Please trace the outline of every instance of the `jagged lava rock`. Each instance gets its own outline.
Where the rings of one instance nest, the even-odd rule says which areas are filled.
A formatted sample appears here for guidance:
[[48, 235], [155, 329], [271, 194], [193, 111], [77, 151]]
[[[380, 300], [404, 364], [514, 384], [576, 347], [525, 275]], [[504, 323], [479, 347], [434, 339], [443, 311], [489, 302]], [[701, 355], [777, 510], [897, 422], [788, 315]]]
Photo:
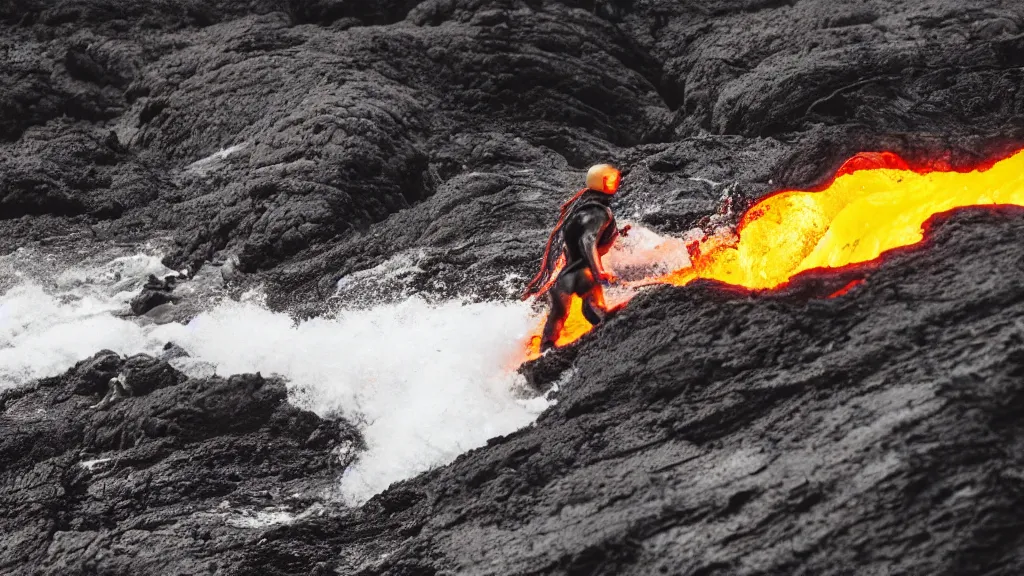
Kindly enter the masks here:
[[[1024, 536], [1014, 528], [1024, 508], [1024, 455], [1020, 414], [1024, 401], [1024, 270], [1019, 239], [1024, 232], [1024, 210], [962, 212], [935, 226], [924, 250], [902, 250], [879, 267], [856, 267], [849, 273], [867, 280], [839, 299], [809, 298], [800, 292], [756, 294], [703, 282], [680, 288], [662, 287], [639, 298], [581, 345], [557, 403], [534, 426], [495, 440], [447, 466], [395, 485], [365, 505], [359, 514], [313, 519], [301, 528], [282, 527], [267, 535], [268, 543], [247, 553], [243, 574], [301, 574], [284, 560], [292, 549], [326, 548], [341, 574], [843, 574], [882, 571], [911, 574], [1017, 574], [1024, 568]], [[328, 555], [310, 555], [309, 566]]]
[[[333, 492], [334, 481], [363, 441], [356, 430], [343, 421], [329, 421], [288, 404], [284, 383], [253, 374], [191, 381], [161, 360], [142, 355], [126, 359], [104, 350], [61, 375], [0, 394], [0, 485], [7, 487], [0, 496], [0, 523], [5, 537], [0, 550], [0, 571], [9, 574], [136, 574], [140, 573], [195, 574], [238, 563], [240, 553], [260, 538], [259, 514], [299, 515]], [[126, 394], [107, 404], [101, 402], [112, 379], [119, 379]]]
[[[559, 204], [580, 185], [587, 165], [610, 160], [625, 168], [616, 213], [668, 234], [699, 225], [728, 195], [736, 209], [778, 188], [817, 186], [856, 151], [885, 150], [963, 168], [1024, 145], [1024, 8], [1018, 0], [801, 1], [753, 0], [437, 0], [358, 3], [339, 0], [194, 1], [16, 0], [0, 6], [0, 246], [142, 243], [161, 233], [177, 238], [166, 264], [193, 275], [208, 262], [232, 262], [231, 283], [267, 286], [270, 307], [306, 315], [327, 311], [339, 282], [380, 266], [404, 269], [395, 286], [436, 296], [511, 297], [536, 264]], [[323, 502], [324, 515], [252, 534], [228, 524], [240, 506], [261, 509], [329, 485], [342, 466], [329, 454], [358, 437], [285, 404], [284, 384], [254, 376], [184, 381], [161, 364], [100, 354], [67, 374], [3, 394], [0, 434], [3, 572], [40, 573], [452, 574], [847, 573], [1020, 574], [1020, 502], [1021, 216], [970, 213], [939, 226], [934, 241], [864, 272], [867, 281], [840, 299], [819, 299], [832, 281], [808, 277], [775, 296], [739, 293], [705, 285], [654, 290], [568, 351], [525, 369], [538, 389], [561, 377], [560, 402], [535, 425], [390, 489], [357, 511]], [[92, 408], [123, 373], [123, 395], [104, 410]], [[342, 297], [374, 291], [351, 280]], [[304, 495], [285, 508], [295, 512], [316, 500]]]

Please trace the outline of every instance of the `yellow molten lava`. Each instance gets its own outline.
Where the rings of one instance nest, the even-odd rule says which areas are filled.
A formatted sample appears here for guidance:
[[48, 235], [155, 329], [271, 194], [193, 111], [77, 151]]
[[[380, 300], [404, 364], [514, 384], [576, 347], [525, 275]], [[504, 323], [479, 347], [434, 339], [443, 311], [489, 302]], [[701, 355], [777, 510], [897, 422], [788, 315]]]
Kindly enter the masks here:
[[[684, 285], [698, 278], [712, 279], [752, 289], [775, 289], [798, 273], [817, 268], [834, 268], [875, 260], [891, 249], [916, 244], [923, 239], [923, 224], [934, 215], [964, 207], [986, 205], [1024, 205], [1024, 154], [1023, 150], [986, 168], [968, 172], [912, 170], [895, 154], [883, 153], [858, 155], [847, 163], [832, 182], [821, 191], [784, 191], [764, 198], [745, 213], [737, 228], [738, 242], [725, 244], [718, 237], [707, 237], [700, 242], [692, 266], [644, 282]], [[556, 345], [563, 346], [574, 341], [592, 328], [581, 314], [578, 298], [574, 298], [572, 312]], [[539, 328], [528, 344], [530, 358], [539, 355]]]
[[[563, 327], [556, 340], [556, 346], [560, 347], [570, 344], [578, 339], [591, 330], [594, 326], [583, 316], [582, 309], [582, 299], [574, 295], [571, 300], [568, 317]], [[541, 339], [541, 332], [543, 328], [542, 324], [531, 338], [529, 345], [531, 359], [539, 355]]]
[[738, 226], [739, 240], [737, 245], [713, 249], [696, 261], [693, 268], [677, 271], [659, 280], [673, 284], [684, 284], [696, 278], [708, 278], [753, 289], [775, 288], [800, 272], [816, 268], [835, 268], [876, 259], [888, 250], [918, 243], [923, 239], [923, 224], [934, 215], [963, 207], [985, 205], [1024, 205], [1024, 154], [1023, 150], [983, 171], [918, 173], [911, 170], [884, 167], [854, 171], [837, 177], [827, 188], [819, 192], [786, 191], [763, 199], [746, 213]]

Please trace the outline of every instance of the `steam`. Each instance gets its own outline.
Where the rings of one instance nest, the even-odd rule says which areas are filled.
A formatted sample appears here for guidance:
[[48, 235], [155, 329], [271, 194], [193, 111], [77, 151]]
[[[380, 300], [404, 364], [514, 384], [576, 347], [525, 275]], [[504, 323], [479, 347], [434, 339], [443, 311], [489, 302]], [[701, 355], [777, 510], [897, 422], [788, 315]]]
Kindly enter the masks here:
[[692, 266], [686, 243], [702, 237], [703, 233], [700, 229], [691, 230], [679, 238], [660, 235], [651, 230], [628, 221], [622, 221], [632, 226], [625, 236], [620, 236], [613, 248], [601, 261], [624, 278], [634, 280], [664, 274], [683, 268]]

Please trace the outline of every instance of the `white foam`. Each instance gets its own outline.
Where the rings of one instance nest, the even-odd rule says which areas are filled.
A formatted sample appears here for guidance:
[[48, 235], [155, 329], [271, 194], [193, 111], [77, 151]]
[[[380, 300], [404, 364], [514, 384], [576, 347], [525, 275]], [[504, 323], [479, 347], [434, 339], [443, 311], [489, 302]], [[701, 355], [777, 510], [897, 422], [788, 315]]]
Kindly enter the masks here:
[[398, 304], [339, 312], [338, 316], [295, 323], [288, 315], [269, 311], [256, 295], [241, 302], [223, 301], [187, 324], [146, 324], [114, 315], [126, 310], [126, 300], [155, 268], [141, 257], [98, 268], [116, 273], [70, 270], [48, 285], [26, 281], [0, 295], [0, 388], [21, 384], [41, 377], [59, 375], [75, 363], [105, 348], [126, 355], [142, 352], [158, 355], [165, 342], [173, 341], [192, 355], [173, 362], [198, 376], [258, 372], [286, 377], [297, 402], [323, 415], [336, 410], [361, 428], [369, 447], [339, 481], [344, 500], [357, 505], [397, 481], [451, 461], [461, 453], [533, 422], [548, 402], [522, 394], [523, 379], [513, 369], [526, 334], [538, 321], [528, 303], [430, 303], [415, 297]]
[[64, 291], [81, 288], [88, 293], [106, 295], [118, 301], [125, 301], [135, 295], [150, 274], [160, 278], [178, 273], [162, 264], [158, 256], [137, 254], [119, 257], [99, 265], [66, 269], [57, 274], [53, 282], [55, 288]]
[[188, 326], [166, 325], [153, 330], [164, 338], [175, 342], [198, 358], [216, 365], [218, 374], [257, 372], [286, 376], [306, 406], [322, 414], [338, 410], [361, 427], [369, 448], [342, 477], [342, 493], [351, 504], [361, 503], [390, 484], [449, 461], [469, 449], [484, 445], [489, 438], [513, 431], [532, 422], [547, 405], [541, 401], [517, 398], [516, 389], [523, 381], [511, 368], [526, 335], [536, 321], [527, 304], [446, 302], [435, 306], [415, 297], [396, 305], [342, 312], [334, 319], [318, 318], [296, 324], [286, 315], [273, 313], [254, 303], [226, 303], [196, 318]]
[[[171, 361], [176, 367], [195, 377], [258, 372], [286, 377], [296, 402], [322, 415], [338, 411], [361, 429], [369, 447], [340, 478], [340, 492], [347, 502], [358, 505], [395, 482], [451, 461], [461, 453], [532, 423], [553, 401], [524, 392], [525, 381], [513, 371], [525, 339], [538, 320], [529, 302], [430, 303], [416, 295], [399, 303], [339, 311], [337, 315], [296, 323], [287, 315], [267, 310], [258, 293], [248, 294], [241, 302], [203, 298], [210, 308], [187, 324], [145, 324], [114, 315], [127, 309], [127, 301], [149, 275], [168, 273], [156, 257], [137, 255], [82, 269], [63, 270], [47, 283], [23, 272], [30, 259], [22, 258], [8, 265], [8, 276], [15, 285], [0, 297], [0, 388], [62, 373], [75, 363], [105, 348], [125, 355], [142, 352], [158, 355], [165, 342], [175, 342], [192, 356]], [[611, 269], [634, 267], [651, 274], [651, 261], [672, 270], [690, 264], [684, 240], [659, 235], [636, 225], [608, 257]], [[349, 279], [360, 284], [374, 274], [386, 281], [416, 268], [412, 253]], [[199, 285], [198, 277], [179, 288], [184, 293]]]
[[147, 337], [141, 326], [115, 317], [110, 313], [120, 310], [118, 302], [89, 296], [68, 302], [63, 302], [48, 293], [38, 284], [30, 283], [14, 287], [0, 298], [0, 388], [15, 386], [36, 379], [60, 374], [78, 361], [88, 357], [102, 349], [109, 349], [122, 354], [159, 349], [159, 345]]

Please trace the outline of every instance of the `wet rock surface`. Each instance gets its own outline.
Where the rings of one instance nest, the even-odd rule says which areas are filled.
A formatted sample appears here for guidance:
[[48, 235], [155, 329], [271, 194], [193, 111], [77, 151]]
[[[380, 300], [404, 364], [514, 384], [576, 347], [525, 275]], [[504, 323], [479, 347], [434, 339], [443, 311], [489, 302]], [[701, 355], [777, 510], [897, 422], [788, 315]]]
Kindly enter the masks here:
[[880, 266], [847, 271], [867, 280], [840, 298], [823, 298], [832, 287], [812, 276], [797, 280], [788, 292], [757, 294], [701, 282], [682, 288], [657, 288], [634, 302], [599, 332], [582, 340], [557, 403], [534, 425], [462, 456], [453, 464], [391, 487], [357, 513], [274, 530], [264, 546], [246, 555], [246, 574], [272, 564], [282, 573], [294, 573], [279, 559], [291, 549], [321, 546], [333, 553], [341, 574], [838, 574], [879, 571], [939, 574], [1011, 574], [1020, 570], [1024, 541], [1012, 527], [1023, 510], [1020, 408], [1024, 392], [1024, 270], [1017, 240], [1024, 231], [1024, 210], [963, 212], [935, 226], [926, 250], [903, 252]]
[[173, 292], [177, 282], [177, 276], [168, 276], [163, 279], [159, 279], [154, 275], [150, 275], [146, 283], [139, 294], [132, 298], [130, 302], [130, 308], [133, 314], [138, 315], [142, 315], [159, 306], [175, 302], [175, 298]]
[[357, 431], [343, 421], [328, 421], [287, 404], [284, 383], [253, 374], [191, 381], [162, 360], [142, 355], [125, 358], [104, 350], [60, 376], [0, 394], [0, 479], [0, 521], [5, 535], [0, 554], [0, 569], [5, 573], [71, 574], [188, 573], [214, 572], [241, 562], [240, 553], [256, 542], [264, 526], [320, 511], [318, 503], [331, 493], [337, 476], [363, 441]]
[[[891, 150], [918, 164], [965, 167], [1024, 146], [1024, 9], [1017, 0], [825, 1], [722, 0], [713, 2], [516, 0], [143, 2], [17, 0], [0, 10], [0, 250], [141, 242], [158, 235], [174, 238], [165, 263], [189, 277], [171, 289], [160, 280], [140, 293], [133, 312], [160, 321], [196, 313], [187, 293], [205, 273], [237, 290], [263, 284], [271, 307], [307, 317], [381, 291], [362, 281], [368, 271], [384, 271], [394, 294], [514, 298], [536, 264], [558, 205], [577, 188], [588, 165], [611, 160], [625, 171], [616, 214], [664, 233], [681, 232], [782, 187], [816, 187], [856, 151]], [[1, 566], [4, 573], [489, 574], [839, 574], [844, 573], [1017, 574], [1024, 554], [1016, 526], [1022, 509], [1020, 429], [1024, 215], [1006, 210], [964, 212], [935, 225], [927, 245], [831, 278], [806, 277], [777, 294], [750, 294], [705, 284], [652, 290], [574, 347], [522, 369], [538, 390], [558, 382], [559, 403], [531, 427], [385, 492], [360, 509], [347, 510], [318, 495], [343, 469], [332, 450], [358, 438], [351, 429], [288, 406], [283, 382], [252, 375], [189, 381], [159, 360], [98, 355], [61, 376], [3, 393], [0, 405]], [[278, 528], [249, 529], [238, 511], [310, 510], [324, 511]], [[824, 298], [858, 277], [866, 280], [841, 298]]]

